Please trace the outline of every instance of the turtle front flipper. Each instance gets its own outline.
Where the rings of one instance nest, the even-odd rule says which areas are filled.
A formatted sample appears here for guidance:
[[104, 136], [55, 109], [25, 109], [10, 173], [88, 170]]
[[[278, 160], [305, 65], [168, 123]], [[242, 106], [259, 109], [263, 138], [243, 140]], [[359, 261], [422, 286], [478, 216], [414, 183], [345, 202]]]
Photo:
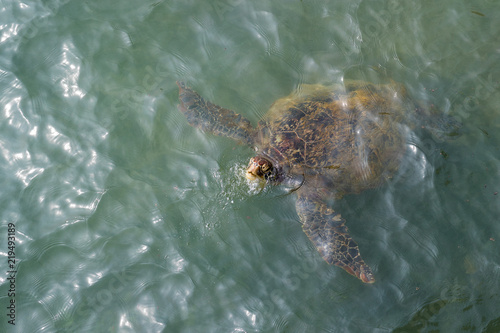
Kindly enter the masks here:
[[322, 199], [311, 193], [299, 193], [298, 199], [296, 204], [297, 212], [303, 224], [303, 230], [316, 247], [318, 251], [327, 263], [336, 265], [362, 280], [365, 283], [371, 283], [375, 282], [371, 269], [362, 259], [357, 244], [348, 233], [348, 229], [345, 225], [345, 221], [342, 217], [327, 206]]
[[190, 125], [220, 136], [226, 136], [249, 145], [254, 145], [254, 129], [249, 120], [231, 110], [226, 109], [207, 101], [183, 82], [177, 81], [179, 89], [179, 98], [180, 102], [178, 108], [186, 117]]

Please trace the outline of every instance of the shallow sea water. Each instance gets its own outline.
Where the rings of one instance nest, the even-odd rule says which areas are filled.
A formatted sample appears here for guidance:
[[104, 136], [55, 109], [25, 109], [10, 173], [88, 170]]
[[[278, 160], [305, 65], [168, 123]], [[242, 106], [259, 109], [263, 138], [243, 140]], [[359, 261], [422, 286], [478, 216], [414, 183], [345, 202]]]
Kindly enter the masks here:
[[[500, 332], [500, 110], [500, 6], [495, 0], [466, 1], [248, 1], [244, 0], [188, 1], [4, 1], [0, 5], [0, 168], [2, 187], [0, 194], [0, 332]], [[192, 128], [177, 110], [177, 80], [184, 80], [208, 99], [245, 115], [255, 124], [273, 101], [305, 83], [338, 83], [345, 79], [361, 79], [380, 82], [390, 79], [404, 83], [412, 97], [434, 106], [464, 123], [459, 137], [443, 140], [419, 129], [409, 136], [407, 152], [397, 175], [385, 186], [335, 202], [334, 208], [341, 213], [378, 281], [368, 286], [336, 267], [326, 265], [302, 231], [294, 206], [295, 198], [276, 189], [255, 194], [241, 176], [252, 150]], [[15, 280], [9, 280], [9, 223], [15, 224]], [[15, 300], [15, 326], [9, 324], [9, 303]]]

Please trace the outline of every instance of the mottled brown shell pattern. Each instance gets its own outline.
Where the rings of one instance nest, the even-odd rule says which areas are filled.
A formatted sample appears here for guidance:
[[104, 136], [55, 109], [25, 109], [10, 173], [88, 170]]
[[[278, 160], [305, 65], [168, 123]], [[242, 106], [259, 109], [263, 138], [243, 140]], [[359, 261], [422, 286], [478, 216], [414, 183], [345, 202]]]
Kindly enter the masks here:
[[406, 106], [404, 89], [397, 85], [386, 85], [380, 86], [353, 82], [343, 91], [338, 87], [328, 87], [320, 85], [303, 85], [301, 90], [276, 101], [270, 109], [267, 116], [260, 124], [260, 145], [266, 148], [270, 154], [277, 154], [286, 160], [291, 167], [291, 173], [295, 169], [307, 174], [321, 174], [328, 177], [336, 191], [347, 193], [357, 193], [365, 189], [375, 187], [392, 175], [398, 166], [405, 147], [404, 129], [401, 125]]

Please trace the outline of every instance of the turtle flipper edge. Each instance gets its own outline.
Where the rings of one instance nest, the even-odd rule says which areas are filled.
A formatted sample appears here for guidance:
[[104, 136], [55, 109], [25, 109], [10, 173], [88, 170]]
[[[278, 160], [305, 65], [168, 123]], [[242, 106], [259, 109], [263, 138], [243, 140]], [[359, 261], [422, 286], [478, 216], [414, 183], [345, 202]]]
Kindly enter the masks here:
[[220, 107], [206, 100], [183, 82], [177, 81], [179, 89], [179, 102], [178, 109], [185, 115], [190, 125], [220, 136], [226, 136], [243, 143], [250, 145], [254, 145], [255, 131], [249, 120], [231, 110]]
[[362, 259], [357, 244], [348, 233], [348, 229], [345, 225], [345, 220], [330, 208], [320, 199], [310, 194], [299, 194], [296, 205], [298, 214], [303, 224], [303, 230], [316, 247], [320, 254], [327, 263], [337, 265], [366, 283], [374, 283], [375, 279], [370, 268]]

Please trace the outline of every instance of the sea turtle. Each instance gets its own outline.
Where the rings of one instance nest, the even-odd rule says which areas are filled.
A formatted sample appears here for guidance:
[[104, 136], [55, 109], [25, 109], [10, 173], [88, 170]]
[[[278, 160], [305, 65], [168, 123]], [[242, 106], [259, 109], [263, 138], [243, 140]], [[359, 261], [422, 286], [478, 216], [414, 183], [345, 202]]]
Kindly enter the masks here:
[[340, 85], [325, 86], [317, 84], [303, 85], [290, 95], [274, 102], [267, 114], [255, 127], [241, 115], [207, 101], [183, 82], [178, 82], [180, 103], [178, 109], [184, 114], [191, 125], [213, 134], [229, 137], [252, 147], [257, 151], [257, 155], [251, 159], [246, 172], [247, 178], [260, 180], [272, 184], [287, 182], [299, 184], [294, 191], [297, 195], [296, 209], [302, 223], [303, 230], [326, 262], [339, 266], [368, 284], [375, 281], [372, 271], [361, 257], [357, 244], [349, 234], [343, 218], [331, 208], [331, 201], [347, 194], [356, 193], [376, 187], [392, 176], [397, 169], [406, 146], [405, 122], [410, 114], [423, 113], [407, 96], [404, 86], [398, 83], [376, 84], [360, 81], [350, 81]]

